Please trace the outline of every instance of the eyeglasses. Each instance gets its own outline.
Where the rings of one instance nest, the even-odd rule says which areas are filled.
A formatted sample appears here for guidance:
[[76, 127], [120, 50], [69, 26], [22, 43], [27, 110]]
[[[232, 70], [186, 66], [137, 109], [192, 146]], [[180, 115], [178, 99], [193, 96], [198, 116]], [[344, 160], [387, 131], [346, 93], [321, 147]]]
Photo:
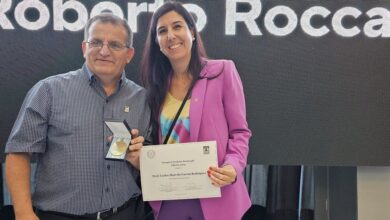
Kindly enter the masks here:
[[[110, 42], [106, 43], [107, 47], [111, 50], [115, 51], [119, 51], [124, 49], [126, 48], [130, 48], [128, 45], [124, 45], [119, 42], [115, 41], [108, 41]], [[85, 42], [88, 43], [91, 48], [93, 48], [102, 49], [105, 44], [102, 40], [93, 40]]]

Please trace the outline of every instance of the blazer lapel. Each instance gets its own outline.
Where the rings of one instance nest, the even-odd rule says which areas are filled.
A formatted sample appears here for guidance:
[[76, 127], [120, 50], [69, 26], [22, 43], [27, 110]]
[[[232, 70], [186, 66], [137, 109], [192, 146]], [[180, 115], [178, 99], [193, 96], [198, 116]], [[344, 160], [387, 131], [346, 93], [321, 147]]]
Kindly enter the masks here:
[[193, 89], [191, 98], [190, 103], [190, 137], [191, 141], [198, 141], [199, 131], [202, 117], [205, 94], [207, 86], [207, 78], [202, 78], [197, 81]]

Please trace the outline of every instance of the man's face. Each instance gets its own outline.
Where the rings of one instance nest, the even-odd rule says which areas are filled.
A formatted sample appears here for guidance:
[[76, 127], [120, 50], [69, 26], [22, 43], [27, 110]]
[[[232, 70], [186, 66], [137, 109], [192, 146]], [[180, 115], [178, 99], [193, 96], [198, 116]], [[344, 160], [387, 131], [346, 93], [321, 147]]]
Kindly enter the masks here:
[[[125, 28], [120, 25], [116, 25], [109, 23], [94, 22], [89, 29], [89, 36], [87, 42], [83, 41], [82, 46], [83, 53], [88, 67], [96, 77], [104, 81], [119, 80], [126, 64], [130, 62], [134, 54], [134, 49], [125, 47], [127, 40], [127, 34]], [[115, 50], [109, 47], [108, 45], [118, 45], [123, 46], [122, 48]], [[96, 47], [96, 42], [103, 42], [103, 46], [99, 47]]]

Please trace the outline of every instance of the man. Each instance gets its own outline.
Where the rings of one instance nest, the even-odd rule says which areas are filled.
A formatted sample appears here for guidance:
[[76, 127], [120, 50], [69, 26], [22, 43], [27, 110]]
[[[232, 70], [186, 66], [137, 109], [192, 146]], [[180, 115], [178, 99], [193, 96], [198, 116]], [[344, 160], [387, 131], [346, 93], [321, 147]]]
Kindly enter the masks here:
[[[132, 46], [132, 33], [127, 21], [109, 13], [103, 13], [90, 19], [85, 27], [82, 48], [86, 62], [81, 69], [63, 74], [52, 76], [38, 82], [27, 94], [6, 146], [6, 176], [17, 220], [26, 220], [106, 219], [112, 220], [127, 219], [139, 219], [137, 210], [141, 192], [135, 180], [139, 177], [139, 151], [145, 139], [139, 134], [149, 137], [149, 111], [145, 98], [145, 90], [126, 78], [124, 71], [126, 64], [130, 62], [134, 54]], [[126, 120], [132, 129], [132, 139], [125, 160], [104, 160], [110, 145], [109, 138], [112, 134], [104, 124], [105, 120]], [[35, 191], [31, 199], [30, 185], [30, 159], [33, 152], [37, 157], [37, 162]]]

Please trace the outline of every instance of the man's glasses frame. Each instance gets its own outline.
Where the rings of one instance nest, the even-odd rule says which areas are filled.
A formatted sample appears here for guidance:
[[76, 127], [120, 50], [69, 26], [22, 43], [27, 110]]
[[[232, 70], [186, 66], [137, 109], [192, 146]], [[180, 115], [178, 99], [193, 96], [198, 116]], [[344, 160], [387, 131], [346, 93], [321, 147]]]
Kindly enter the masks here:
[[107, 45], [108, 48], [113, 51], [119, 51], [128, 48], [130, 48], [130, 46], [121, 43], [116, 41], [110, 41], [107, 43], [103, 42], [102, 40], [94, 39], [93, 40], [87, 41], [85, 42], [90, 45], [88, 46], [91, 48], [102, 49], [104, 45]]

